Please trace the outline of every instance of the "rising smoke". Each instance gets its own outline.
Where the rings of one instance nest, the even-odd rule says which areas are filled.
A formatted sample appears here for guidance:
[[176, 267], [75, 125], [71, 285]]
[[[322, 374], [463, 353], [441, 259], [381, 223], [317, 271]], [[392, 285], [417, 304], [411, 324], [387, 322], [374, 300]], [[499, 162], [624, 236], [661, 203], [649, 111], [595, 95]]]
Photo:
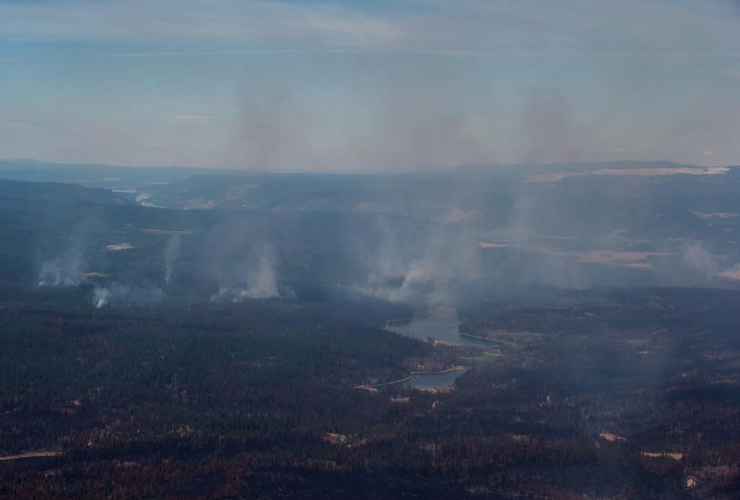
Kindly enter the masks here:
[[706, 249], [705, 245], [697, 242], [687, 247], [683, 252], [681, 258], [681, 262], [686, 271], [698, 273], [699, 277], [706, 280], [711, 279], [718, 273], [720, 264], [718, 262], [718, 258]]
[[97, 287], [97, 285], [93, 291], [93, 304], [95, 308], [101, 308], [105, 306], [110, 301], [111, 291], [107, 288]]
[[223, 283], [219, 285], [218, 292], [212, 296], [211, 300], [215, 302], [226, 302], [237, 303], [249, 299], [294, 298], [294, 293], [288, 289], [281, 290], [277, 280], [276, 261], [276, 254], [274, 248], [264, 244], [260, 244], [252, 248], [247, 259], [235, 264], [232, 269], [230, 278]]
[[38, 279], [38, 287], [75, 287], [85, 283], [87, 279], [85, 274], [87, 270], [86, 249], [91, 229], [91, 221], [85, 220], [74, 225], [69, 234], [67, 247], [58, 255], [42, 263]]
[[165, 283], [170, 285], [174, 265], [179, 253], [182, 243], [180, 234], [177, 233], [172, 235], [168, 241], [164, 254], [165, 266]]
[[161, 303], [165, 298], [165, 294], [161, 289], [154, 287], [139, 287], [116, 283], [115, 282], [104, 286], [96, 286], [93, 291], [92, 303], [95, 308], [99, 309], [112, 304], [121, 305], [151, 305]]
[[432, 306], [451, 305], [455, 300], [455, 284], [474, 281], [481, 277], [479, 255], [479, 250], [475, 240], [466, 225], [458, 223], [433, 224], [428, 233], [420, 241], [414, 242], [412, 252], [402, 251], [401, 237], [389, 228], [385, 227], [382, 233], [383, 237], [373, 258], [373, 265], [364, 284], [355, 286], [354, 290], [358, 293], [393, 302], [406, 302]]

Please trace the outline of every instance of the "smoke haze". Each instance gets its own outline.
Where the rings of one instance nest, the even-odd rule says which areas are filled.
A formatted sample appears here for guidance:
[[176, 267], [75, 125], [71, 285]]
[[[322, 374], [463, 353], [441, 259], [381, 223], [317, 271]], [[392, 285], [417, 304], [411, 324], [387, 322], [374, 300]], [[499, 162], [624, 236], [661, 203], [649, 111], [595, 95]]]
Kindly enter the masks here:
[[[57, 161], [149, 165], [178, 165], [267, 170], [392, 170], [449, 166], [463, 163], [636, 159], [663, 159], [705, 165], [740, 163], [740, 151], [732, 133], [740, 127], [737, 55], [738, 6], [732, 0], [629, 0], [617, 4], [604, 0], [496, 2], [406, 1], [374, 6], [346, 1], [305, 5], [289, 2], [224, 1], [212, 6], [196, 0], [152, 0], [142, 12], [125, 7], [125, 2], [93, 3], [74, 0], [26, 5], [11, 1], [0, 4], [0, 37], [9, 40], [0, 62], [9, 71], [0, 86], [9, 103], [0, 122], [0, 146], [5, 157], [32, 157]], [[33, 97], [23, 92], [26, 69], [40, 75]], [[71, 50], [48, 53], [48, 39], [63, 45]], [[79, 71], [68, 71], [67, 57]], [[179, 22], [169, 20], [176, 9]], [[156, 87], [137, 84], [156, 81]]]

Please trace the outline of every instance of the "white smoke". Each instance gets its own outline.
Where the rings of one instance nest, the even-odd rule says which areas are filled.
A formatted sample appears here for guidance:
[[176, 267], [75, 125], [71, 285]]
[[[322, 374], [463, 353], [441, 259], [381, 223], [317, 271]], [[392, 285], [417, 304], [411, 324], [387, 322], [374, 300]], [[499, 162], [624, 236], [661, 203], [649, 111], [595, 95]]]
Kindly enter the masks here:
[[46, 261], [42, 264], [38, 279], [38, 286], [43, 287], [75, 287], [84, 283], [88, 280], [84, 274], [87, 266], [84, 256], [85, 243], [90, 229], [88, 222], [84, 222], [78, 224], [72, 228], [69, 238], [71, 243], [63, 252], [52, 259]]
[[62, 260], [55, 260], [44, 263], [38, 279], [38, 286], [43, 287], [49, 286], [60, 287], [74, 287], [84, 283], [87, 280], [82, 271], [82, 267], [80, 262], [75, 262], [64, 264]]
[[396, 237], [391, 233], [382, 244], [377, 256], [377, 261], [365, 284], [354, 288], [355, 292], [393, 302], [423, 302], [429, 305], [449, 305], [453, 300], [453, 286], [456, 281], [471, 281], [480, 278], [477, 246], [471, 243], [465, 233], [460, 231], [454, 225], [441, 225], [434, 228], [421, 247], [416, 257], [404, 260], [399, 252], [400, 248]]
[[294, 298], [294, 293], [290, 290], [281, 291], [278, 283], [273, 250], [267, 247], [259, 247], [251, 260], [247, 263], [243, 277], [239, 282], [231, 285], [221, 285], [218, 292], [210, 299], [215, 302], [229, 302], [236, 303], [248, 299]]
[[171, 280], [174, 264], [179, 254], [181, 246], [181, 238], [179, 234], [173, 234], [170, 238], [165, 249], [164, 255], [165, 265], [165, 283], [169, 284]]
[[106, 286], [96, 286], [93, 291], [93, 307], [100, 309], [110, 304], [117, 303], [125, 305], [149, 305], [158, 303], [165, 299], [165, 294], [161, 289], [153, 287], [139, 287], [113, 283]]
[[101, 308], [105, 306], [108, 302], [110, 298], [111, 294], [110, 290], [96, 286], [93, 292], [93, 304], [95, 308]]
[[694, 243], [685, 250], [681, 256], [682, 264], [688, 269], [698, 273], [704, 278], [713, 278], [719, 269], [719, 265], [715, 256], [711, 253], [700, 243]]

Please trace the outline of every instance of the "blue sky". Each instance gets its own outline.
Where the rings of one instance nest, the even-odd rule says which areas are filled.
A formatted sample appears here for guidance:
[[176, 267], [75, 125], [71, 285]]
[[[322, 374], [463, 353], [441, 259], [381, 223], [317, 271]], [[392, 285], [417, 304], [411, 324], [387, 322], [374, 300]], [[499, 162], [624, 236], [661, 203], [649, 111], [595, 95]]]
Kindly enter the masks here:
[[740, 31], [740, 2], [731, 0], [436, 0], [279, 2], [240, 0], [0, 0], [0, 157], [142, 165], [172, 165], [293, 170], [351, 170], [437, 167], [471, 162], [586, 161], [621, 159], [663, 159], [702, 164], [740, 164]]

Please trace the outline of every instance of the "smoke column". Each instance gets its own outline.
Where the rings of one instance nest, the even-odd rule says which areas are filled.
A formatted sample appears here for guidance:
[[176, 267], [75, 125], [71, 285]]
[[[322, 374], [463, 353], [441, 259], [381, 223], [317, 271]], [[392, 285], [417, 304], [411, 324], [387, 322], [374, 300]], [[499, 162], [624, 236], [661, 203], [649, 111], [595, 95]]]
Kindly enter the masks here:
[[174, 264], [179, 254], [181, 246], [181, 238], [179, 234], [173, 234], [167, 244], [164, 255], [166, 271], [165, 272], [165, 283], [169, 284], [171, 280]]
[[110, 299], [111, 293], [107, 288], [102, 288], [96, 286], [93, 292], [93, 304], [95, 308], [99, 309], [103, 307], [107, 304]]

